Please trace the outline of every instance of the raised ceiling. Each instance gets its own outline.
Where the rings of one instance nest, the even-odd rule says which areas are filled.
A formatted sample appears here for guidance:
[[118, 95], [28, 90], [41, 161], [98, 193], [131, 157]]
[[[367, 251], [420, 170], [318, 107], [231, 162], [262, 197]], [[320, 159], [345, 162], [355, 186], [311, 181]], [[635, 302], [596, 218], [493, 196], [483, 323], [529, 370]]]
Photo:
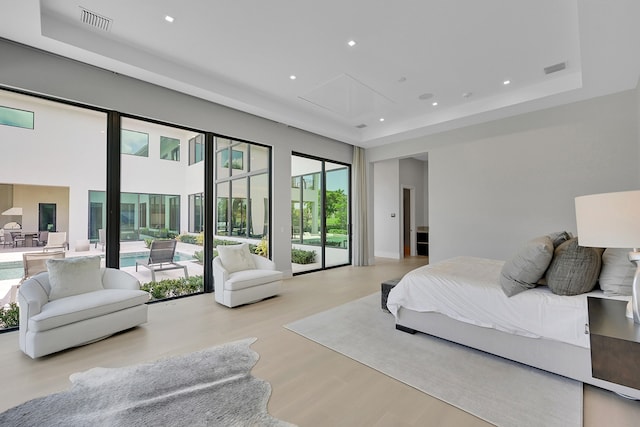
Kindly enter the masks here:
[[[371, 147], [542, 108], [634, 88], [640, 72], [640, 1], [634, 0], [379, 0], [242, 0], [184, 0], [179, 2], [166, 0], [4, 0], [0, 20], [0, 37], [15, 41], [150, 82], [335, 139], [365, 147]], [[547, 74], [544, 68], [559, 65], [565, 69]], [[168, 15], [175, 19], [170, 23], [164, 18]]]

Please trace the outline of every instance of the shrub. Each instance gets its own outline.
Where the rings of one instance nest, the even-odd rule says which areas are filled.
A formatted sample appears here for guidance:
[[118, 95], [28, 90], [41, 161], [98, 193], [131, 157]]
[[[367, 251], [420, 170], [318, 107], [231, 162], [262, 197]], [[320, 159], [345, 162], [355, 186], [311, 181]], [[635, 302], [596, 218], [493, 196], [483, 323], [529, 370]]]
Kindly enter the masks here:
[[264, 236], [261, 241], [257, 244], [253, 252], [254, 253], [263, 257], [268, 258], [268, 244], [267, 240]]
[[154, 239], [150, 238], [146, 238], [145, 237], [144, 242], [146, 248], [150, 248], [151, 244]]
[[291, 257], [292, 263], [301, 264], [309, 264], [315, 262], [316, 255], [315, 251], [307, 251], [305, 250], [292, 248], [291, 253]]
[[187, 234], [183, 234], [177, 237], [180, 242], [191, 244], [196, 244], [197, 240], [197, 236], [195, 235]]
[[0, 308], [0, 328], [10, 328], [19, 326], [19, 308], [17, 304], [13, 302]]
[[203, 291], [203, 276], [192, 276], [188, 278], [165, 279], [158, 282], [151, 282], [143, 284], [140, 288], [145, 291], [149, 292], [151, 296], [151, 300], [158, 300], [191, 294]]

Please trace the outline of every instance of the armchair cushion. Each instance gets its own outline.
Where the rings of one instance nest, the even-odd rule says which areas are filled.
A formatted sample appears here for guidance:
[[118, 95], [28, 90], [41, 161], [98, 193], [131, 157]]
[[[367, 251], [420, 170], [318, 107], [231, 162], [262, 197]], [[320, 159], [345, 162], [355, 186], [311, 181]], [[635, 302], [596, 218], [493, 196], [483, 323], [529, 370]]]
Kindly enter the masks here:
[[227, 290], [238, 290], [260, 285], [271, 282], [277, 281], [282, 279], [282, 272], [273, 270], [252, 269], [252, 270], [239, 271], [231, 274], [228, 279], [224, 284], [224, 288]]
[[256, 267], [253, 259], [249, 250], [249, 245], [245, 243], [238, 245], [218, 245], [217, 248], [222, 264], [229, 273], [232, 273], [243, 270], [255, 269]]
[[41, 312], [29, 318], [29, 330], [36, 332], [49, 330], [91, 318], [94, 318], [146, 303], [149, 298], [149, 294], [143, 290], [107, 289], [97, 291], [79, 294], [71, 298], [63, 298], [49, 302], [43, 306]]
[[103, 289], [102, 278], [100, 267], [101, 258], [97, 256], [92, 257], [83, 257], [59, 259], [51, 259], [47, 260], [47, 266], [49, 273], [49, 281], [51, 288], [49, 295], [49, 300], [52, 301], [62, 298], [99, 290]]

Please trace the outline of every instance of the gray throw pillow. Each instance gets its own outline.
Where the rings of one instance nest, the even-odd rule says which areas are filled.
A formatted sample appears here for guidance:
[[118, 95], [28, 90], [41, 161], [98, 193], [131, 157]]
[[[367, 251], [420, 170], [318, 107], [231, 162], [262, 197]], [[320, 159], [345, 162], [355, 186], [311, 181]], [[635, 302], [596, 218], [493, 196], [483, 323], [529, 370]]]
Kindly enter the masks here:
[[548, 236], [552, 241], [554, 249], [555, 248], [556, 248], [561, 244], [570, 239], [571, 239], [571, 234], [566, 231], [562, 231], [560, 232], [556, 232], [548, 234]]
[[505, 294], [510, 297], [527, 290], [535, 287], [537, 283], [544, 275], [552, 259], [554, 249], [552, 239], [548, 236], [542, 236], [531, 240], [521, 247], [515, 255], [510, 260], [506, 261], [501, 271], [500, 278], [500, 284]]
[[632, 286], [633, 280], [636, 270], [636, 265], [629, 260], [628, 254], [632, 249], [607, 248], [602, 255], [602, 268], [599, 278], [599, 284], [601, 288], [607, 296], [615, 296], [617, 295], [628, 296], [632, 295]]
[[574, 238], [563, 243], [555, 249], [554, 256], [546, 273], [546, 279], [547, 285], [554, 294], [571, 296], [589, 292], [595, 287], [601, 270], [603, 248], [583, 247], [578, 245], [578, 239]]

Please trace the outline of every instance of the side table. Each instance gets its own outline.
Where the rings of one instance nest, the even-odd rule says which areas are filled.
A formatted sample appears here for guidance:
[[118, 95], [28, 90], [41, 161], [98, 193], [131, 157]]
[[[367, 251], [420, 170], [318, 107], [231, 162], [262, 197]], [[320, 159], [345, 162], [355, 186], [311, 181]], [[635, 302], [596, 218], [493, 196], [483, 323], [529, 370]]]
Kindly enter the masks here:
[[625, 314], [627, 302], [602, 298], [588, 297], [588, 307], [591, 353], [592, 375], [593, 377], [640, 390], [640, 325], [634, 323], [633, 319], [627, 318]]
[[381, 309], [388, 311], [387, 306], [387, 301], [390, 290], [398, 284], [401, 279], [399, 278], [387, 280], [381, 283]]

